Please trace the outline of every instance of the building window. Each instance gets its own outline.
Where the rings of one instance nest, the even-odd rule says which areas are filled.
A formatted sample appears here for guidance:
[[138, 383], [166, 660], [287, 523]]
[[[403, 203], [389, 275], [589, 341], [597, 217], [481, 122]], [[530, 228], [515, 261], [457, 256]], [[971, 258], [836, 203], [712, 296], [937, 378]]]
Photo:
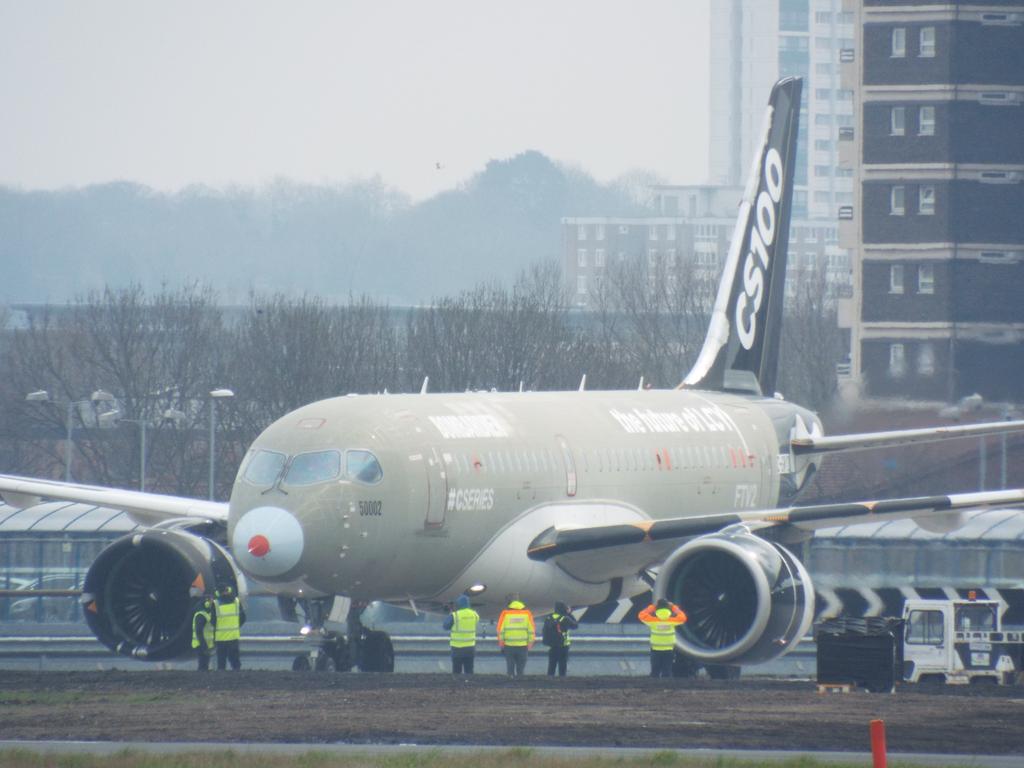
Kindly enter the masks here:
[[648, 265], [653, 268], [657, 265], [659, 254], [657, 249], [648, 249]]
[[675, 224], [667, 224], [666, 233], [666, 238], [668, 241], [672, 241], [676, 240], [676, 228]]
[[582, 248], [577, 251], [578, 260], [577, 261], [578, 267], [587, 267], [587, 250]]
[[890, 215], [895, 215], [902, 216], [905, 212], [905, 187], [901, 185], [896, 185], [891, 188], [890, 203]]
[[577, 240], [587, 240], [587, 226], [584, 224], [579, 224], [578, 229]]
[[895, 27], [892, 29], [891, 48], [891, 57], [896, 58], [903, 58], [906, 54], [906, 27]]
[[624, 224], [620, 224], [618, 228], [619, 235], [629, 235], [629, 226]]
[[649, 225], [649, 239], [652, 241], [658, 241], [658, 225]]
[[918, 133], [922, 136], [930, 136], [935, 134], [935, 110], [934, 106], [922, 106], [919, 110], [919, 118]]
[[904, 268], [902, 264], [893, 264], [890, 268], [890, 283], [889, 294], [904, 294]]
[[604, 249], [596, 249], [594, 257], [594, 266], [598, 268], [603, 268], [605, 264], [605, 254]]
[[830, 99], [831, 95], [831, 90], [826, 88], [818, 88], [815, 92], [816, 98], [820, 100], [826, 100]]
[[821, 63], [816, 63], [815, 67], [815, 71], [817, 75], [831, 75], [833, 70], [832, 64], [823, 62]]
[[815, 151], [824, 151], [826, 152], [831, 151], [832, 146], [832, 142], [827, 139], [815, 139]]
[[605, 234], [604, 224], [596, 224], [595, 227], [595, 240], [604, 240]]
[[931, 185], [923, 185], [919, 187], [919, 215], [933, 215], [935, 211], [935, 187]]
[[577, 293], [582, 294], [587, 294], [587, 279], [585, 275], [581, 275], [577, 277]]
[[932, 376], [935, 372], [935, 350], [933, 344], [929, 343], [924, 343], [919, 346], [917, 358], [917, 371], [920, 376]]
[[815, 116], [815, 124], [821, 126], [830, 126], [832, 123], [832, 119], [830, 114], [817, 113]]
[[934, 294], [934, 265], [930, 264], [920, 264], [918, 267], [918, 294]]
[[665, 251], [665, 258], [667, 267], [671, 269], [676, 266], [676, 260], [677, 254], [676, 249], [670, 248]]
[[890, 135], [895, 136], [903, 136], [905, 133], [905, 107], [900, 106], [891, 108], [890, 127]]
[[919, 57], [934, 57], [936, 53], [936, 48], [935, 27], [930, 26], [920, 28], [919, 39]]
[[890, 344], [889, 374], [895, 378], [900, 378], [904, 376], [906, 372], [905, 349], [903, 344]]
[[814, 168], [815, 177], [827, 177], [831, 176], [831, 168], [828, 166], [820, 165], [816, 165]]

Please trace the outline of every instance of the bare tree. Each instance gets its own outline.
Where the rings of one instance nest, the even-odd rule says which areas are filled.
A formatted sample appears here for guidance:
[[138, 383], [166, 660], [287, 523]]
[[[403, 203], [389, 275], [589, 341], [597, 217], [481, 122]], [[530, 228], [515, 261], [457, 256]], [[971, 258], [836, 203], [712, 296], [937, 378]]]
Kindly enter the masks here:
[[[76, 476], [103, 484], [127, 486], [138, 482], [141, 421], [150, 427], [147, 462], [154, 477], [153, 487], [180, 493], [193, 492], [202, 475], [192, 458], [192, 428], [197, 426], [202, 402], [215, 369], [221, 322], [213, 292], [192, 285], [175, 291], [166, 290], [149, 299], [138, 285], [119, 290], [109, 289], [83, 297], [60, 309], [48, 309], [30, 318], [27, 328], [13, 332], [9, 354], [12, 408], [35, 429], [54, 438], [47, 442], [50, 468], [64, 464], [64, 437], [68, 420], [81, 438], [73, 441]], [[173, 436], [163, 416], [168, 410], [182, 415], [172, 422], [184, 430]], [[45, 389], [48, 402], [24, 402], [26, 392]], [[98, 405], [90, 398], [95, 391], [109, 392], [117, 400]], [[106, 411], [112, 418], [99, 418]]]
[[279, 294], [266, 297], [253, 294], [247, 311], [233, 331], [225, 381], [230, 382], [236, 394], [230, 416], [238, 429], [240, 442], [248, 443], [273, 420], [306, 403], [352, 392], [372, 392], [395, 386], [398, 379], [398, 338], [395, 314], [385, 305], [376, 304], [366, 297], [350, 300], [347, 306], [331, 307], [318, 297], [307, 296], [292, 298]]
[[843, 360], [848, 350], [846, 339], [838, 325], [836, 300], [824, 268], [816, 267], [790, 269], [787, 277], [790, 293], [786, 298], [779, 366], [779, 390], [790, 400], [818, 409], [826, 407], [837, 392], [836, 364]]
[[717, 276], [697, 265], [694, 259], [645, 258], [628, 259], [610, 266], [607, 277], [599, 287], [596, 298], [598, 327], [596, 332], [604, 347], [621, 360], [621, 375], [627, 375], [628, 381], [616, 380], [608, 382], [608, 386], [628, 386], [642, 378], [656, 386], [669, 387], [681, 381], [702, 343], [717, 284]]

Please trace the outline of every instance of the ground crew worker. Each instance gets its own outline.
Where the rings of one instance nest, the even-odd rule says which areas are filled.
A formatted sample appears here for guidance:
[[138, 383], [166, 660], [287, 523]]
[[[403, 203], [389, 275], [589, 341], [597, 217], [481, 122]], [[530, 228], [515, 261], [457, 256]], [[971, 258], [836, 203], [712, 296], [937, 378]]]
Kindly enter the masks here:
[[215, 635], [213, 618], [215, 611], [213, 600], [208, 597], [204, 597], [195, 612], [193, 618], [192, 646], [196, 651], [199, 671], [208, 671], [211, 657], [215, 647]]
[[229, 660], [233, 670], [239, 670], [241, 666], [239, 648], [240, 628], [245, 622], [245, 613], [238, 598], [235, 594], [233, 588], [229, 585], [218, 590], [217, 594], [215, 622], [215, 638], [218, 670], [225, 670]]
[[443, 624], [443, 628], [450, 631], [450, 643], [452, 667], [452, 674], [473, 674], [477, 628], [480, 617], [476, 611], [471, 608], [469, 596], [461, 594], [456, 601], [455, 610], [448, 615]]
[[671, 677], [676, 635], [676, 628], [687, 621], [686, 614], [676, 605], [662, 597], [656, 604], [651, 604], [637, 616], [650, 629], [651, 677]]
[[510, 678], [521, 676], [524, 672], [529, 650], [535, 641], [535, 627], [532, 613], [525, 606], [517, 596], [512, 596], [507, 607], [499, 616], [497, 627], [497, 636], [500, 648], [506, 660], [507, 673]]
[[554, 611], [545, 621], [551, 621], [557, 634], [555, 644], [550, 646], [548, 652], [548, 666], [547, 675], [554, 676], [557, 667], [558, 676], [566, 676], [570, 644], [570, 631], [577, 628], [578, 624], [574, 617], [570, 614], [565, 603], [556, 601]]

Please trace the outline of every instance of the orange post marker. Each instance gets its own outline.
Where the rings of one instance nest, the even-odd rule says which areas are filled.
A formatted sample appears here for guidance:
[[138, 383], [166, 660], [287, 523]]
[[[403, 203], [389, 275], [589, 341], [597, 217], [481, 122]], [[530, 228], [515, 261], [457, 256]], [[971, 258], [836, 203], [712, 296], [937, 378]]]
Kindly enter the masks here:
[[887, 764], [885, 726], [883, 720], [877, 719], [870, 721], [870, 733], [873, 763], [873, 768], [886, 768]]

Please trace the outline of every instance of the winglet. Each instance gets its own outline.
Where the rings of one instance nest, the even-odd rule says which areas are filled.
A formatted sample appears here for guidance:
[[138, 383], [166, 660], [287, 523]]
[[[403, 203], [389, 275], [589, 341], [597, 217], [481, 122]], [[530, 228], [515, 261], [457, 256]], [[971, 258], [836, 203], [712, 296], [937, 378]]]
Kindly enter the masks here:
[[425, 376], [421, 387], [420, 394], [427, 394], [429, 380], [429, 376]]

